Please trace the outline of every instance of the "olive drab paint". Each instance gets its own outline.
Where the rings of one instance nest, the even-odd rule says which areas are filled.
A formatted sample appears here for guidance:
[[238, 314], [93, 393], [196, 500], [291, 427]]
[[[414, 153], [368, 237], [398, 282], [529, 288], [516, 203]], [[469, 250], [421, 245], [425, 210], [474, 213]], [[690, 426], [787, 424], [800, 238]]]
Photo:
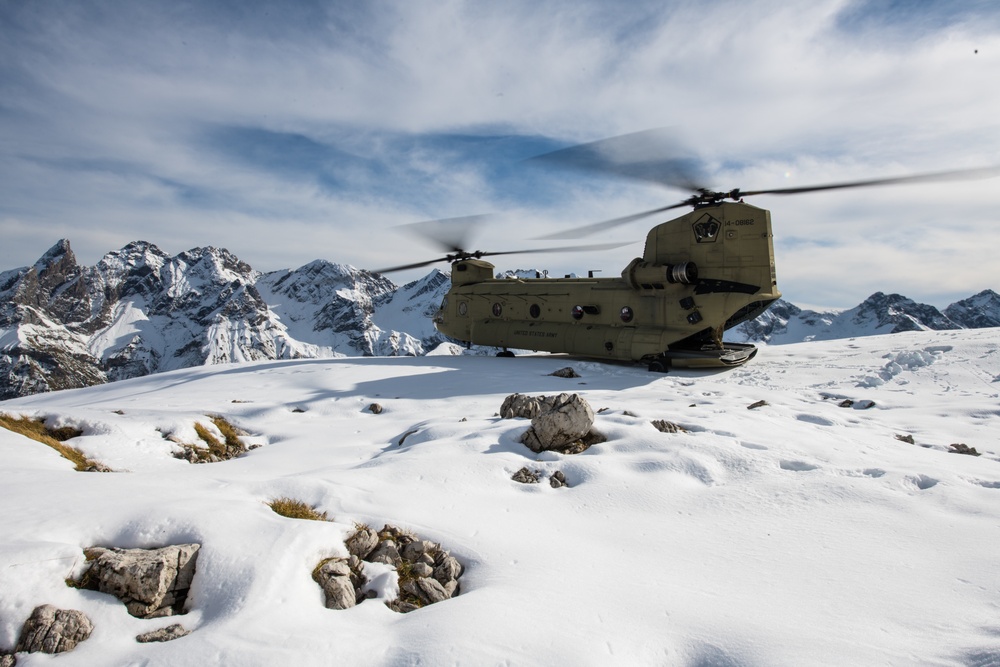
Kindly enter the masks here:
[[722, 343], [722, 331], [755, 317], [781, 296], [776, 281], [770, 212], [742, 202], [727, 202], [698, 208], [685, 215], [654, 227], [647, 235], [643, 257], [634, 259], [617, 278], [494, 279], [494, 265], [481, 259], [462, 259], [452, 264], [452, 286], [433, 319], [439, 332], [469, 344], [565, 353], [605, 359], [644, 361], [657, 371], [670, 366], [712, 366], [741, 364], [755, 354], [753, 346]]

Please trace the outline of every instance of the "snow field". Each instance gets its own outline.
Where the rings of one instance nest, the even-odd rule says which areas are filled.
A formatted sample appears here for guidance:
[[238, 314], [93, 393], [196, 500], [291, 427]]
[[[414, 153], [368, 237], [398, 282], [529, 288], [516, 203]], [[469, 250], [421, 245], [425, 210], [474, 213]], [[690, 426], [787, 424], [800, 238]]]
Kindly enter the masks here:
[[[487, 664], [853, 665], [1000, 664], [1000, 540], [1000, 452], [996, 445], [1000, 400], [997, 329], [920, 333], [765, 347], [748, 366], [719, 373], [648, 374], [644, 368], [544, 355], [507, 359], [461, 356], [284, 361], [200, 368], [0, 403], [2, 412], [43, 416], [85, 429], [71, 444], [122, 473], [80, 473], [45, 446], [0, 429], [4, 508], [0, 552], [0, 648], [12, 649], [24, 618], [42, 602], [83, 610], [95, 621], [94, 636], [58, 660], [60, 665]], [[440, 543], [466, 566], [459, 597], [401, 616], [373, 599], [347, 611], [327, 610], [310, 571], [323, 558], [340, 554], [355, 522], [396, 524]], [[82, 571], [84, 546], [151, 547], [190, 541], [202, 543], [188, 614], [175, 618], [136, 620], [111, 596], [68, 588], [63, 580]], [[579, 392], [598, 413], [595, 425], [609, 439], [578, 455], [534, 454], [517, 441], [529, 422], [495, 417], [508, 393], [549, 394]], [[251, 434], [245, 441], [262, 446], [233, 461], [195, 466], [174, 458], [164, 432], [194, 443], [193, 422], [219, 413]], [[328, 512], [331, 523], [280, 518], [264, 503], [286, 495]], [[136, 644], [134, 635], [176, 622], [194, 632], [165, 644]], [[509, 478], [522, 465], [546, 473], [539, 485], [520, 485]], [[649, 423], [656, 418], [679, 423], [687, 432], [664, 435]], [[951, 442], [975, 446], [980, 458], [948, 453]], [[583, 377], [563, 380], [546, 374], [569, 364]], [[552, 489], [546, 476], [563, 470], [570, 488]], [[391, 574], [372, 584], [382, 597], [392, 594]], [[52, 657], [21, 654], [21, 665], [50, 664]], [[374, 401], [385, 409], [379, 416], [366, 411]]]

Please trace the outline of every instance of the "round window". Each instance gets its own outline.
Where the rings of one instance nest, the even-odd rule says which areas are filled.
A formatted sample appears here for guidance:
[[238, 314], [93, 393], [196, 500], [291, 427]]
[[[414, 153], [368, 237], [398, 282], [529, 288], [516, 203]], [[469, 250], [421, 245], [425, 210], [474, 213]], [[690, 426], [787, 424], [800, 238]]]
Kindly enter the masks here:
[[571, 313], [572, 317], [577, 320], [581, 320], [584, 314], [584, 309], [581, 305], [577, 305], [572, 308]]
[[460, 301], [458, 305], [458, 311], [459, 315], [463, 316], [467, 315], [468, 310], [468, 306], [467, 302]]
[[634, 318], [634, 312], [631, 307], [627, 306], [623, 306], [620, 311], [620, 317], [623, 322], [627, 323], [631, 322]]
[[532, 304], [529, 309], [529, 313], [532, 318], [538, 318], [540, 315], [540, 307], [536, 304]]
[[500, 317], [502, 313], [502, 307], [500, 303], [494, 303], [492, 306], [492, 312], [495, 317]]

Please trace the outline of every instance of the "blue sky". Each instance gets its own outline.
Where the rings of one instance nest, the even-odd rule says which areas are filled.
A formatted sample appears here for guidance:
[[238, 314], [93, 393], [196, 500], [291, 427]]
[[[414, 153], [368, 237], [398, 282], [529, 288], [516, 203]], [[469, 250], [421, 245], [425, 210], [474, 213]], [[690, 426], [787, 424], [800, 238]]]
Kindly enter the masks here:
[[[0, 270], [29, 264], [60, 238], [69, 238], [81, 262], [89, 263], [135, 239], [151, 241], [170, 253], [205, 245], [226, 247], [261, 271], [293, 267], [321, 258], [371, 269], [437, 257], [438, 251], [396, 228], [414, 221], [491, 213], [499, 220], [474, 231], [475, 248], [502, 251], [544, 245], [531, 237], [680, 201], [687, 193], [675, 188], [525, 164], [524, 159], [562, 147], [657, 127], [669, 127], [686, 151], [704, 161], [710, 187], [760, 189], [1000, 164], [1000, 5], [991, 1], [780, 2], [775, 0], [646, 2], [571, 1], [489, 3], [450, 0], [399, 2], [80, 2], [2, 0], [0, 9]], [[795, 303], [850, 308], [875, 290], [896, 291], [938, 306], [1000, 284], [1000, 232], [996, 180], [846, 191], [791, 197], [759, 196], [750, 202], [772, 210], [780, 287]], [[598, 268], [612, 276], [640, 252], [651, 218], [587, 239], [595, 243], [635, 241], [634, 245], [598, 253], [497, 258], [498, 268], [546, 267], [554, 274]], [[392, 276], [403, 282], [421, 272]]]

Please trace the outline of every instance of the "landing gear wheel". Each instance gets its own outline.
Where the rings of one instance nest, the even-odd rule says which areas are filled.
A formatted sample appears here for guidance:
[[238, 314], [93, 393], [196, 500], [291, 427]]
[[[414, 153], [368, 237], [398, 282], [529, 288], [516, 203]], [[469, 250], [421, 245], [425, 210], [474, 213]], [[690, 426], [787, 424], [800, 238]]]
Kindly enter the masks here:
[[662, 360], [658, 359], [649, 363], [648, 368], [648, 372], [663, 373], [669, 373], [669, 362], [666, 360]]
[[514, 353], [508, 350], [503, 351], [495, 353], [497, 357], [513, 358], [515, 355]]

